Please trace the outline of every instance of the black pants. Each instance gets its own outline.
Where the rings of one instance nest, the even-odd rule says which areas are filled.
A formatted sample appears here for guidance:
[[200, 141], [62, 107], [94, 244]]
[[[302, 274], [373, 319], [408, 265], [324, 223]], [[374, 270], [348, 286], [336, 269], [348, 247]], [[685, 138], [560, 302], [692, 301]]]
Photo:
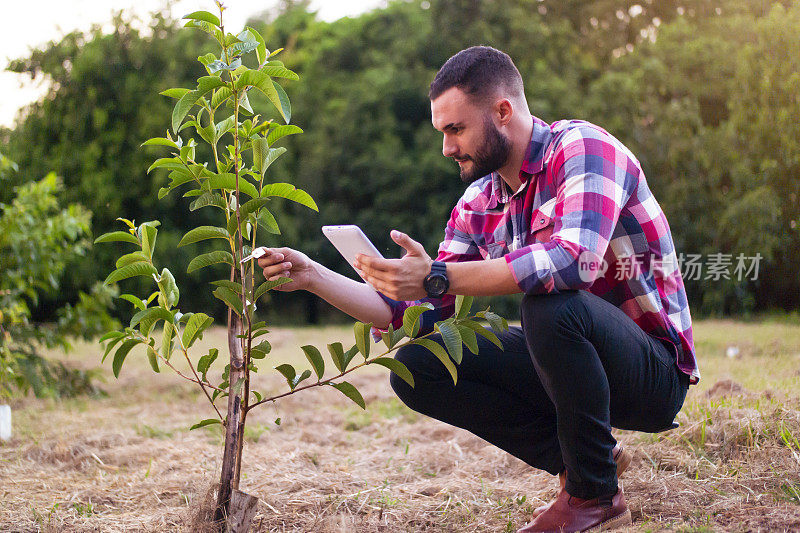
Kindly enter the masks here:
[[[479, 335], [479, 355], [474, 355], [465, 348], [463, 361], [458, 367], [458, 383], [454, 386], [451, 377], [439, 360], [424, 348], [414, 345], [401, 348], [395, 356], [414, 374], [415, 389], [392, 373], [391, 385], [401, 400], [413, 410], [471, 432], [535, 467], [556, 474], [567, 468], [567, 492], [574, 496], [588, 499], [616, 492], [617, 482], [612, 452], [615, 441], [611, 434], [611, 427], [649, 432], [667, 430], [685, 400], [689, 378], [676, 367], [675, 346], [648, 335], [617, 307], [585, 291], [570, 291], [554, 295], [524, 296], [521, 306], [522, 326], [498, 335], [503, 344], [503, 351]], [[440, 335], [430, 337], [441, 343]]]

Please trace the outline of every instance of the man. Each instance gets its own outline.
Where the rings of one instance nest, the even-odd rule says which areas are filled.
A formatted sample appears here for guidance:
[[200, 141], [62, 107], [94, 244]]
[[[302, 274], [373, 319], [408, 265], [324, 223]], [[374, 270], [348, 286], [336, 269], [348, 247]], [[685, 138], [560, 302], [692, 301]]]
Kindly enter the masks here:
[[268, 279], [287, 274], [295, 280], [281, 289], [311, 291], [361, 321], [383, 326], [401, 324], [403, 309], [423, 298], [437, 307], [423, 315], [424, 327], [452, 312], [454, 295], [496, 295], [522, 292], [522, 325], [501, 335], [502, 351], [482, 338], [478, 357], [465, 351], [455, 387], [440, 362], [422, 347], [408, 346], [395, 356], [414, 373], [415, 389], [393, 375], [390, 383], [400, 398], [412, 409], [468, 430], [535, 467], [559, 476], [562, 488], [554, 502], [536, 510], [534, 520], [520, 531], [580, 531], [600, 527], [606, 530], [632, 521], [617, 477], [631, 460], [612, 438], [611, 427], [653, 432], [669, 429], [685, 398], [689, 382], [700, 379], [694, 355], [689, 309], [667, 221], [649, 189], [638, 161], [619, 141], [597, 126], [581, 121], [561, 121], [549, 125], [529, 114], [520, 74], [507, 54], [489, 47], [471, 47], [450, 58], [432, 81], [430, 95], [433, 126], [444, 134], [443, 155], [457, 160], [462, 180], [470, 184], [452, 212], [436, 261], [432, 261], [420, 244], [396, 230], [390, 236], [407, 251], [402, 259], [357, 258], [356, 265], [370, 285], [350, 281], [289, 248], [274, 249], [258, 261]]

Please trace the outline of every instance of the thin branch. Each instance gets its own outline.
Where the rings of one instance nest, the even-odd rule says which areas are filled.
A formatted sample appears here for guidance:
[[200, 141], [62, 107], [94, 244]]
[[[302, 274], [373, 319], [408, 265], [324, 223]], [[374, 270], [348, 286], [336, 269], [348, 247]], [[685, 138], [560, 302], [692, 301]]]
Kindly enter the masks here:
[[432, 331], [424, 335], [411, 339], [404, 343], [398, 344], [375, 357], [367, 360], [337, 375], [325, 380], [321, 380], [314, 383], [293, 389], [285, 393], [268, 398], [265, 398], [249, 406], [245, 412], [250, 410], [261, 404], [279, 399], [313, 387], [328, 385], [333, 381], [342, 377], [362, 367], [373, 363], [377, 359], [383, 357], [396, 350], [412, 343], [416, 340], [427, 337], [435, 332]]

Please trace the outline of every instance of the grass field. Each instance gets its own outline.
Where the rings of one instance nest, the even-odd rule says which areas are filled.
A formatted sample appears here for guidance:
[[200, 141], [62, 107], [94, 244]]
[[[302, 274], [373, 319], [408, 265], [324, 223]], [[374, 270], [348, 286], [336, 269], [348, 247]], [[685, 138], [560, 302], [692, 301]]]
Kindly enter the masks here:
[[[307, 391], [250, 414], [244, 456], [242, 488], [262, 500], [254, 523], [256, 531], [363, 532], [450, 531], [514, 531], [528, 521], [530, 510], [556, 495], [556, 478], [537, 471], [470, 434], [415, 414], [394, 398], [385, 369], [367, 369], [353, 378], [369, 405], [364, 412], [334, 389]], [[143, 355], [133, 352], [117, 381], [107, 364], [103, 369], [105, 397], [53, 401], [28, 398], [12, 402], [14, 438], [0, 445], [0, 531], [194, 531], [199, 509], [208, 508], [208, 494], [218, 476], [222, 440], [218, 429], [187, 430], [190, 425], [212, 415], [202, 393], [170, 373], [153, 374]], [[749, 323], [709, 320], [696, 322], [695, 334], [703, 378], [699, 385], [691, 388], [676, 431], [656, 435], [620, 431], [617, 436], [635, 452], [635, 460], [622, 480], [634, 518], [633, 531], [800, 531], [800, 324], [787, 322]], [[349, 327], [278, 329], [271, 334], [274, 360], [305, 361], [297, 346], [351, 339]], [[85, 343], [68, 355], [53, 354], [85, 369], [100, 365], [98, 346]], [[283, 378], [265, 370], [257, 377], [262, 390], [279, 391]], [[207, 333], [203, 344], [225, 347], [224, 330]], [[739, 348], [736, 357], [726, 355], [729, 346]]]

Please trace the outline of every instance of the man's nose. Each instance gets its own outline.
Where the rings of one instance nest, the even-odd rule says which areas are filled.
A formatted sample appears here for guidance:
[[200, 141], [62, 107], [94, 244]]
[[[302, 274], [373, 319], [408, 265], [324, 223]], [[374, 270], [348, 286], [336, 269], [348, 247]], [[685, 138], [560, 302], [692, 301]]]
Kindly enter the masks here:
[[458, 148], [455, 142], [454, 142], [446, 136], [445, 136], [443, 140], [443, 145], [442, 152], [445, 157], [452, 157], [458, 154]]

